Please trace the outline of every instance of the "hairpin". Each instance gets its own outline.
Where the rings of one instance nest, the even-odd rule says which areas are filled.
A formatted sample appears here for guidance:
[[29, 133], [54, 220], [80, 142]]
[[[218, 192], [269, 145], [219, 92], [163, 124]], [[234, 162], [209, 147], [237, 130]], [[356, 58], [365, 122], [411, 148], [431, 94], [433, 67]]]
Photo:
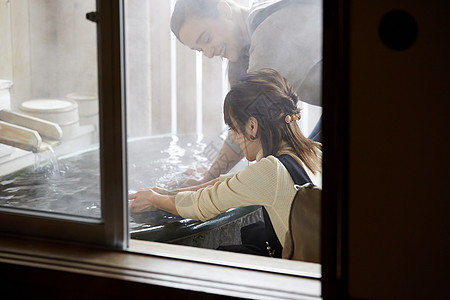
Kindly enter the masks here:
[[300, 120], [301, 116], [298, 114], [296, 114], [290, 115], [289, 114], [285, 116], [285, 122], [288, 123], [295, 121], [296, 121]]

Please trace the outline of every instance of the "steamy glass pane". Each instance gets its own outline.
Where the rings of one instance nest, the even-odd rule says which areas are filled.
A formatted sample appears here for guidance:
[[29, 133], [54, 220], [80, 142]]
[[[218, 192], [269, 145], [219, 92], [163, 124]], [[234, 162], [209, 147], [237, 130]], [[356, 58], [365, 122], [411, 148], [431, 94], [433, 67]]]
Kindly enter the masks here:
[[0, 205], [4, 208], [16, 208], [101, 218], [98, 137], [97, 42], [96, 24], [86, 19], [86, 14], [96, 10], [96, 0], [77, 1], [73, 0], [56, 1], [34, 0], [32, 1], [6, 1], [0, 5], [0, 44], [2, 48], [2, 60], [0, 64], [0, 132]]
[[[194, 47], [183, 45], [171, 31], [170, 22], [176, 0], [124, 0], [124, 11], [126, 98], [128, 150], [128, 190], [131, 195], [140, 189], [156, 187], [172, 190], [187, 186], [192, 182], [198, 182], [218, 157], [228, 133], [223, 117], [223, 101], [230, 88], [231, 77], [235, 74], [229, 67], [229, 59], [218, 57], [226, 52], [217, 50], [209, 59], [207, 51], [193, 51]], [[220, 245], [241, 244], [240, 228], [262, 220], [263, 216], [260, 205], [232, 209], [204, 222], [186, 219], [161, 210], [130, 213], [130, 228], [131, 238], [216, 249]], [[313, 49], [305, 52], [310, 64], [301, 65], [299, 77], [307, 77], [306, 73], [313, 70], [315, 74], [307, 80], [294, 82], [298, 85], [320, 79], [321, 61], [321, 9], [320, 4], [307, 1], [304, 14], [315, 13], [311, 27], [317, 26], [308, 33], [308, 37], [314, 35]], [[319, 105], [312, 105], [301, 102], [302, 117], [298, 124], [306, 136], [312, 131], [323, 111]], [[250, 164], [244, 157], [227, 173], [234, 173], [243, 169]], [[290, 63], [299, 61], [296, 53], [287, 54], [287, 48], [283, 48], [279, 55], [289, 56], [283, 60]], [[246, 8], [259, 1], [239, 0], [234, 2]]]
[[[170, 30], [170, 18], [175, 1], [156, 0], [148, 1], [125, 0], [125, 31], [128, 161], [128, 187], [130, 192], [149, 187], [158, 186], [169, 190], [179, 181], [192, 176], [201, 176], [195, 170], [209, 166], [215, 158], [227, 134], [222, 111], [223, 99], [229, 88], [227, 77], [227, 61], [219, 58], [208, 59], [198, 52], [193, 51], [180, 44]], [[223, 226], [222, 234], [202, 234], [229, 223], [238, 222], [248, 224], [261, 218], [261, 212], [253, 207], [249, 209], [236, 209], [225, 215], [204, 223], [176, 216], [164, 211], [156, 211], [130, 214], [130, 224], [131, 238], [213, 248], [224, 243], [236, 243], [239, 237], [237, 226]], [[242, 168], [248, 163], [243, 160], [235, 168]], [[195, 232], [196, 238], [186, 238]]]

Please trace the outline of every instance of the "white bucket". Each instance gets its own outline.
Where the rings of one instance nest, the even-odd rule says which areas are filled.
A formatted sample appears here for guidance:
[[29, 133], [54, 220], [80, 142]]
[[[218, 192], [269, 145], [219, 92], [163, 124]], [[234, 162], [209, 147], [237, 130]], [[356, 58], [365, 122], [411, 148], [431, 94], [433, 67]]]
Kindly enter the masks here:
[[63, 140], [69, 137], [72, 137], [77, 135], [79, 130], [80, 124], [80, 122], [79, 121], [75, 121], [73, 122], [60, 125], [60, 127], [62, 131]]
[[0, 109], [6, 109], [10, 110], [11, 109], [11, 105], [10, 90], [9, 90], [12, 85], [12, 81], [0, 79]]
[[97, 130], [99, 121], [98, 118], [99, 107], [98, 102], [98, 98], [97, 94], [91, 93], [71, 93], [65, 96], [72, 100], [77, 102], [80, 120], [80, 125], [94, 125]]
[[97, 115], [99, 110], [98, 103], [98, 97], [96, 94], [84, 93], [72, 93], [65, 96], [68, 98], [78, 103], [79, 115], [82, 116], [90, 116]]
[[25, 101], [19, 105], [19, 109], [25, 114], [59, 124], [63, 132], [63, 139], [73, 136], [77, 133], [79, 126], [79, 121], [78, 104], [74, 101], [66, 99], [48, 99], [45, 98], [41, 99], [34, 99]]

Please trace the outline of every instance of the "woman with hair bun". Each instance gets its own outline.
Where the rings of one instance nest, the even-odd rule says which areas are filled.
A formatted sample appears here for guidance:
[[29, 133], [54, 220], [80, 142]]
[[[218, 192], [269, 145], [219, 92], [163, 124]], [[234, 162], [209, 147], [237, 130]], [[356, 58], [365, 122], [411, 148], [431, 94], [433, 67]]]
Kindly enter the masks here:
[[[191, 219], [208, 220], [232, 208], [255, 205], [263, 205], [266, 224], [265, 232], [261, 232], [261, 240], [258, 245], [249, 245], [233, 247], [219, 247], [225, 250], [281, 257], [281, 247], [284, 243], [289, 224], [289, 215], [292, 202], [299, 185], [312, 183], [321, 188], [321, 145], [304, 137], [296, 121], [300, 118], [300, 112], [297, 106], [298, 98], [285, 78], [273, 69], [262, 69], [243, 76], [231, 89], [224, 100], [224, 121], [229, 127], [235, 142], [239, 145], [248, 161], [257, 161], [235, 174], [223, 175], [204, 184], [175, 191], [168, 191], [157, 188], [144, 189], [129, 196], [131, 211], [136, 212], [159, 209]], [[273, 231], [273, 240], [269, 235]]]

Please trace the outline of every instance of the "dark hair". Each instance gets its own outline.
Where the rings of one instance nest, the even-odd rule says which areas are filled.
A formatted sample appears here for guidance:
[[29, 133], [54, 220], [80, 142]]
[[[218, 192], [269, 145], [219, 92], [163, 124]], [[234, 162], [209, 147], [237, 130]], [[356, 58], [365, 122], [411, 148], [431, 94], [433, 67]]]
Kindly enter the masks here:
[[191, 17], [199, 19], [217, 18], [219, 13], [217, 5], [220, 0], [178, 0], [175, 5], [174, 10], [172, 14], [170, 23], [171, 31], [174, 33], [178, 40], [180, 40], [179, 33], [180, 30], [183, 25], [188, 17]]
[[233, 130], [243, 133], [245, 133], [245, 127], [250, 117], [254, 117], [258, 122], [258, 133], [263, 150], [264, 157], [271, 155], [276, 155], [280, 147], [281, 141], [286, 141], [294, 150], [297, 155], [310, 170], [314, 173], [319, 172], [321, 160], [319, 154], [319, 147], [317, 143], [304, 137], [296, 121], [287, 123], [285, 119], [287, 115], [300, 114], [297, 104], [299, 99], [286, 79], [273, 69], [261, 69], [261, 70], [249, 73], [242, 77], [231, 89], [227, 95], [224, 102], [224, 119], [226, 124]]

